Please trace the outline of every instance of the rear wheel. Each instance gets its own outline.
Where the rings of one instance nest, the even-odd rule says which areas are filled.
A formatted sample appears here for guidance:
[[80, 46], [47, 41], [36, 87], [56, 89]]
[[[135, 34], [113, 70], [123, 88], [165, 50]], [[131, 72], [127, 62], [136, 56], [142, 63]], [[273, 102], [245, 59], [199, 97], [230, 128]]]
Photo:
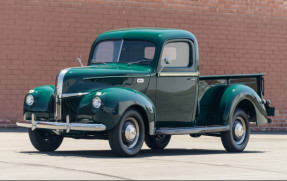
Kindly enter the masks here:
[[108, 134], [109, 142], [111, 148], [114, 153], [119, 156], [134, 156], [140, 151], [144, 141], [144, 125], [142, 117], [136, 110], [132, 109], [130, 109], [123, 115], [118, 125], [113, 128]]
[[249, 120], [245, 112], [241, 109], [237, 108], [234, 113], [232, 123], [232, 127], [230, 131], [224, 132], [221, 133], [221, 137], [222, 143], [227, 152], [242, 152], [245, 148], [247, 145], [249, 140], [250, 132]]
[[30, 129], [28, 130], [29, 134], [29, 137], [32, 144], [37, 150], [42, 151], [55, 151], [61, 144], [63, 140], [63, 136], [57, 135], [54, 133], [49, 131], [38, 129], [37, 129], [33, 131]]
[[152, 149], [163, 149], [167, 146], [170, 141], [171, 137], [171, 135], [147, 135], [145, 138], [145, 142], [148, 147]]

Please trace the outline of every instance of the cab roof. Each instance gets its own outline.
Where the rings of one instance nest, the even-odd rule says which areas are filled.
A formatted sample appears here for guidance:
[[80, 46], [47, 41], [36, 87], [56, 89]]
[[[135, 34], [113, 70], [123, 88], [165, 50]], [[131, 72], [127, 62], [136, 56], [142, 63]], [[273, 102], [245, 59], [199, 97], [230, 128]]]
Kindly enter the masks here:
[[161, 44], [166, 41], [172, 39], [189, 39], [194, 41], [192, 42], [196, 42], [196, 39], [194, 35], [188, 31], [176, 29], [158, 28], [132, 28], [130, 29], [121, 29], [104, 32], [105, 33], [100, 34], [96, 40], [96, 42], [105, 40], [110, 39], [129, 39], [146, 40], [151, 41], [157, 44]]

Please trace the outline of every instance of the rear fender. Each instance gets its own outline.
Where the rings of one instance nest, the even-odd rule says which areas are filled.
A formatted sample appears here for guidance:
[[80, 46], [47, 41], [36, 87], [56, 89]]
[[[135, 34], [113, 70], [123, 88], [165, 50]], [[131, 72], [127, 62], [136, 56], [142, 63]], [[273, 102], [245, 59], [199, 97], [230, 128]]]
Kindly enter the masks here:
[[231, 86], [226, 89], [224, 93], [220, 102], [220, 115], [222, 115], [223, 124], [229, 124], [229, 128], [231, 129], [232, 123], [231, 125], [232, 121], [233, 114], [238, 105], [241, 101], [248, 100], [253, 106], [255, 110], [256, 118], [256, 124], [259, 125], [267, 123], [267, 114], [262, 100], [254, 90], [249, 87], [244, 85], [237, 84]]

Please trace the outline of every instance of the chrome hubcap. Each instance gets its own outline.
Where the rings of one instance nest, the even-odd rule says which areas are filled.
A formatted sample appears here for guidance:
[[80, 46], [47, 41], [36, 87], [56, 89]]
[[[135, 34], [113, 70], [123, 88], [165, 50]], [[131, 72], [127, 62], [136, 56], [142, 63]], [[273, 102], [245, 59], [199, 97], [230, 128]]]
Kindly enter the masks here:
[[237, 138], [238, 136], [238, 138], [242, 136], [244, 132], [243, 127], [240, 123], [237, 123], [235, 127], [235, 134]]
[[137, 144], [139, 137], [139, 127], [137, 122], [135, 118], [130, 117], [128, 118], [127, 118], [123, 125], [122, 130], [122, 135], [121, 133], [123, 143], [126, 148], [132, 148]]
[[133, 141], [135, 139], [137, 132], [136, 134], [136, 130], [135, 126], [130, 124], [130, 125], [127, 126], [125, 130], [125, 138], [129, 141]]
[[245, 139], [246, 131], [246, 127], [244, 119], [241, 117], [237, 117], [234, 122], [233, 127], [233, 137], [236, 143], [237, 144], [241, 144]]

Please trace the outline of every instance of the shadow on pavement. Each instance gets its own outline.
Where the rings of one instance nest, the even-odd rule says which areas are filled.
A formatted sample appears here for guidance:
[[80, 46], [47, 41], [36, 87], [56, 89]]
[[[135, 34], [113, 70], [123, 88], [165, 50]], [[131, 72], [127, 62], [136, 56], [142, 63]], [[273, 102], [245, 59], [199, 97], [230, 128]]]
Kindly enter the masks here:
[[[229, 153], [224, 150], [212, 150], [192, 149], [173, 149], [155, 150], [145, 149], [140, 151], [134, 158], [152, 157], [157, 156], [161, 157], [162, 156], [171, 156], [192, 155], [202, 155], [223, 154], [241, 154], [260, 153], [265, 153], [262, 151], [244, 151], [240, 153]], [[110, 150], [83, 150], [79, 151], [65, 151], [45, 152], [32, 151], [30, 152], [19, 152], [21, 153], [28, 154], [47, 155], [51, 156], [72, 157], [76, 157], [97, 158], [117, 158], [117, 156]]]
[[27, 134], [27, 129], [25, 128], [15, 127], [13, 128], [0, 128], [0, 132], [10, 132], [21, 133], [26, 132]]

